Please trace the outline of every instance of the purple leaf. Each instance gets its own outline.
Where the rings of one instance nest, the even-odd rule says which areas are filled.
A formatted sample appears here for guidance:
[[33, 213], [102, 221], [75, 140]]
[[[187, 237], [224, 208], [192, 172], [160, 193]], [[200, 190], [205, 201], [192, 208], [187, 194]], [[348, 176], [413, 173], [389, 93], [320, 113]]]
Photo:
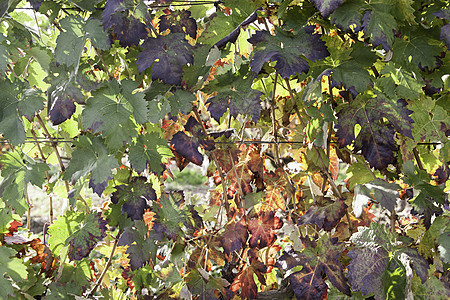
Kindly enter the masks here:
[[324, 207], [317, 207], [313, 206], [303, 215], [298, 219], [297, 225], [316, 224], [319, 228], [322, 228], [326, 231], [331, 231], [337, 224], [344, 215], [348, 206], [342, 201], [338, 200], [331, 204]]
[[171, 33], [184, 33], [188, 35], [192, 38], [195, 39], [197, 35], [197, 25], [196, 20], [191, 17], [191, 12], [186, 10], [182, 10], [180, 11], [171, 11], [167, 14], [160, 17], [159, 27], [159, 31], [162, 32], [169, 29]]
[[156, 38], [150, 38], [146, 40], [142, 46], [144, 49], [138, 56], [137, 64], [139, 72], [141, 73], [145, 70], [152, 67], [152, 79], [155, 80], [160, 79], [165, 83], [176, 85], [180, 85], [182, 81], [183, 70], [182, 67], [187, 64], [191, 64], [193, 61], [192, 47], [185, 39], [183, 34], [175, 33], [164, 36], [159, 36]]
[[116, 13], [111, 17], [111, 21], [113, 29], [112, 31], [114, 35], [119, 41], [121, 46], [127, 46], [138, 45], [141, 39], [145, 39], [148, 34], [147, 30], [147, 26], [138, 19], [132, 17], [128, 17], [120, 13]]
[[[338, 142], [341, 148], [354, 142], [354, 151], [362, 150], [362, 154], [371, 165], [378, 169], [383, 169], [395, 161], [394, 152], [397, 148], [394, 138], [395, 131], [412, 138], [412, 118], [409, 116], [412, 112], [405, 107], [405, 101], [400, 101], [396, 102], [383, 96], [373, 97], [365, 94], [358, 97], [347, 106], [342, 108], [337, 115], [338, 116], [337, 131]], [[354, 128], [357, 123], [361, 126], [360, 134], [355, 139]], [[383, 118], [388, 120], [390, 124], [385, 124]]]
[[108, 185], [108, 181], [113, 179], [113, 177], [109, 175], [108, 179], [103, 182], [95, 184], [92, 176], [89, 181], [89, 187], [92, 188], [93, 192], [97, 194], [100, 197]]
[[66, 87], [58, 87], [51, 95], [52, 101], [52, 105], [50, 111], [50, 119], [54, 125], [58, 125], [70, 118], [76, 110], [75, 102], [80, 103], [84, 103], [83, 95], [79, 89], [72, 86]]
[[258, 73], [260, 72], [265, 62], [276, 61], [275, 68], [283, 78], [288, 78], [292, 75], [304, 73], [308, 72], [309, 66], [307, 62], [299, 56], [301, 55], [313, 61], [325, 58], [329, 53], [324, 42], [320, 39], [320, 35], [314, 33], [314, 26], [305, 26], [297, 35], [293, 35], [287, 32], [276, 30], [277, 35], [273, 36], [265, 31], [258, 31], [248, 40], [257, 49], [250, 63], [253, 72]]
[[114, 204], [122, 204], [122, 213], [126, 213], [132, 220], [142, 220], [145, 209], [151, 208], [150, 207], [151, 202], [157, 199], [156, 193], [151, 184], [146, 182], [147, 179], [144, 177], [136, 177], [129, 185], [125, 186], [126, 185], [117, 186], [116, 189], [117, 189], [111, 196], [111, 202]]
[[342, 4], [343, 0], [311, 0], [311, 4], [312, 2], [320, 12], [323, 17], [326, 18], [333, 12], [338, 8], [338, 6]]
[[450, 24], [446, 24], [448, 25], [445, 25], [441, 28], [440, 39], [445, 41], [445, 43], [448, 49], [450, 49]]
[[172, 149], [193, 163], [198, 165], [202, 165], [203, 161], [203, 157], [198, 149], [199, 145], [198, 141], [197, 141], [190, 137], [185, 134], [185, 133], [181, 131], [174, 134], [170, 142]]

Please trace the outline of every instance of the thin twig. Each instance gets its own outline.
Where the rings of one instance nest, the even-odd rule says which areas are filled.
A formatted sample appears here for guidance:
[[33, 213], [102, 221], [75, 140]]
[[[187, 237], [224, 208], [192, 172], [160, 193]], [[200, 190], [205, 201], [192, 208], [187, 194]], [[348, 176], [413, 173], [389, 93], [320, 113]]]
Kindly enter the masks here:
[[[57, 158], [62, 172], [66, 171], [65, 170], [65, 167], [63, 163], [58, 149], [57, 148], [57, 143], [53, 141], [53, 138], [49, 132], [44, 122], [40, 116], [39, 114], [36, 116], [39, 123], [47, 136], [47, 138], [51, 141], [51, 145], [55, 152], [55, 154]], [[67, 193], [69, 193], [70, 189], [68, 182], [65, 179], [65, 185]]]
[[417, 162], [418, 166], [420, 170], [426, 171], [420, 158], [419, 153], [417, 149], [418, 148], [413, 148], [413, 152], [415, 159]]
[[96, 53], [99, 57], [102, 63], [104, 68], [108, 75], [109, 79], [110, 80], [115, 77], [110, 73], [110, 72], [100, 52], [97, 48], [94, 48]]
[[[35, 129], [31, 129], [31, 133], [33, 137], [36, 142], [37, 147], [41, 157], [44, 162], [46, 162], [46, 159], [41, 147], [40, 146], [37, 136], [34, 130]], [[53, 200], [51, 195], [49, 195], [49, 212], [50, 224], [54, 223], [53, 222]], [[46, 178], [49, 183], [50, 180], [50, 176], [48, 171], [45, 171]]]
[[87, 296], [88, 298], [95, 293], [97, 289], [101, 283], [107, 271], [111, 265], [115, 250], [118, 244], [119, 238], [121, 234], [121, 231], [119, 231], [116, 237], [108, 260], [100, 276], [97, 280], [94, 286]]

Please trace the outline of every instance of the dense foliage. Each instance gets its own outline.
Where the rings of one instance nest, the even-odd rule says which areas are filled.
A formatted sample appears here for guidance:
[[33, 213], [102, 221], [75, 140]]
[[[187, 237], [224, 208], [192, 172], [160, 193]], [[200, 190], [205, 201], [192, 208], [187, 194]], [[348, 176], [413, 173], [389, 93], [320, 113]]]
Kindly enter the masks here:
[[[123, 0], [1, 0], [0, 5], [0, 170], [0, 299], [151, 298], [206, 299], [363, 299], [370, 296], [376, 299], [449, 299], [450, 221], [448, 195], [450, 188], [450, 100], [449, 85], [450, 9], [448, 1], [376, 0], [165, 1]], [[181, 170], [189, 164], [203, 165], [211, 188], [206, 198], [165, 189], [176, 165]], [[30, 186], [44, 190], [50, 215], [40, 236], [30, 232]], [[63, 215], [54, 214], [53, 202], [63, 197], [68, 203]], [[101, 208], [91, 204], [94, 193], [104, 201]]]

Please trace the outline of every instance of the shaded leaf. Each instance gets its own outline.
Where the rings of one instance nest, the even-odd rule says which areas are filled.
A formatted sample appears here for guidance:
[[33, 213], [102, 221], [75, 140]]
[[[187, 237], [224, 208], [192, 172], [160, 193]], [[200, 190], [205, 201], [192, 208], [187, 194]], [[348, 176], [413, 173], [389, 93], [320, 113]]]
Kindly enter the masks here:
[[250, 76], [243, 78], [248, 69], [243, 66], [239, 72], [234, 72], [230, 71], [223, 75], [217, 77], [204, 88], [204, 92], [218, 92], [218, 95], [208, 98], [206, 104], [209, 104], [208, 110], [216, 121], [220, 121], [220, 119], [229, 107], [231, 115], [236, 117], [240, 114], [249, 114], [255, 123], [259, 118], [261, 110], [261, 100], [262, 92], [252, 89], [253, 78]]
[[70, 180], [74, 182], [90, 173], [92, 184], [89, 185], [96, 187], [96, 194], [103, 192], [105, 186], [110, 178], [112, 170], [119, 167], [117, 160], [113, 155], [110, 155], [102, 138], [88, 134], [79, 137], [77, 141], [73, 141], [76, 148], [72, 154], [72, 158], [64, 174], [65, 180]]
[[[378, 169], [385, 169], [389, 164], [394, 162], [394, 152], [397, 148], [394, 139], [395, 130], [406, 136], [412, 137], [411, 130], [413, 120], [408, 115], [412, 112], [405, 108], [405, 102], [398, 101], [397, 103], [393, 100], [385, 98], [381, 96], [375, 97], [366, 93], [362, 96], [359, 96], [347, 106], [343, 107], [338, 114], [337, 132], [338, 142], [341, 147], [349, 145], [354, 141], [354, 145], [355, 151], [362, 150], [362, 154], [371, 165]], [[356, 139], [354, 133], [354, 127], [357, 123], [362, 127]], [[389, 124], [383, 123], [383, 118], [388, 120]]]
[[148, 227], [142, 221], [138, 221], [135, 227], [129, 227], [125, 228], [122, 234], [119, 239], [118, 246], [127, 246], [126, 252], [130, 261], [129, 262], [131, 270], [136, 270], [142, 267], [156, 257], [157, 248], [152, 238], [147, 238]]
[[58, 125], [70, 118], [74, 113], [76, 108], [75, 103], [83, 103], [84, 99], [83, 95], [80, 89], [72, 86], [63, 85], [58, 87], [53, 91], [51, 95], [52, 105], [50, 109], [50, 119], [54, 125]]
[[287, 272], [297, 266], [303, 266], [299, 272], [295, 272], [289, 276], [290, 282], [297, 299], [323, 299], [327, 294], [327, 286], [322, 277], [323, 273], [326, 274], [331, 283], [343, 293], [347, 295], [352, 294], [343, 274], [343, 267], [338, 259], [344, 250], [344, 244], [337, 242], [337, 238], [330, 239], [325, 235], [318, 240], [317, 244], [313, 241], [306, 242], [307, 247], [300, 253], [294, 251], [283, 254], [276, 263], [275, 266]]
[[192, 46], [185, 39], [183, 34], [179, 33], [172, 33], [166, 36], [159, 36], [156, 38], [151, 37], [146, 40], [142, 46], [145, 49], [138, 55], [137, 66], [140, 73], [149, 68], [152, 68], [152, 79], [155, 80], [160, 79], [165, 83], [176, 85], [180, 85], [182, 80], [183, 72], [183, 66], [193, 62]]
[[342, 201], [338, 200], [333, 203], [329, 205], [323, 207], [319, 207], [313, 206], [309, 208], [307, 212], [298, 219], [297, 225], [316, 224], [319, 228], [322, 228], [327, 231], [331, 231], [337, 224], [344, 215], [348, 206]]
[[238, 251], [246, 245], [248, 237], [247, 227], [245, 225], [245, 220], [241, 219], [238, 223], [232, 222], [226, 226], [225, 231], [219, 238], [220, 243], [224, 250], [226, 254], [231, 255], [234, 251]]
[[22, 117], [23, 115], [30, 121], [39, 110], [43, 109], [45, 100], [39, 90], [27, 89], [27, 84], [18, 80], [12, 82], [8, 79], [2, 79], [0, 82], [0, 88], [2, 92], [0, 96], [0, 131], [8, 141], [14, 145], [18, 145], [24, 142], [26, 137]]
[[397, 28], [397, 23], [395, 19], [391, 14], [380, 9], [381, 10], [375, 9], [368, 11], [366, 11], [362, 19], [363, 21], [363, 31], [366, 37], [370, 37], [373, 47], [376, 47], [381, 44], [386, 51], [392, 50], [392, 46], [394, 41], [394, 35], [393, 31]]
[[332, 23], [342, 30], [346, 32], [357, 32], [361, 31], [362, 27], [362, 18], [361, 9], [364, 3], [363, 1], [359, 0], [351, 0], [345, 2], [336, 9], [333, 12], [330, 16]]
[[133, 220], [142, 220], [144, 215], [145, 210], [151, 207], [153, 201], [156, 201], [157, 198], [156, 193], [151, 184], [146, 182], [148, 180], [144, 177], [135, 177], [132, 182], [126, 186], [124, 185], [116, 186], [116, 191], [112, 193], [111, 198], [111, 202], [115, 204], [119, 204], [121, 206], [121, 210], [123, 214], [127, 213], [127, 216]]
[[332, 13], [342, 4], [343, 0], [311, 0], [311, 4], [312, 2], [320, 12], [323, 17], [326, 18]]
[[157, 174], [161, 174], [164, 170], [163, 166], [169, 158], [174, 157], [168, 145], [167, 144], [167, 140], [161, 138], [159, 133], [146, 133], [138, 136], [135, 142], [130, 146], [129, 151], [129, 159], [133, 167], [136, 171], [140, 173], [149, 167], [151, 171]]
[[191, 17], [191, 12], [186, 10], [181, 10], [177, 11], [172, 11], [166, 12], [166, 14], [160, 17], [159, 27], [159, 31], [162, 32], [169, 29], [171, 33], [184, 33], [188, 35], [192, 38], [195, 39], [197, 35], [197, 25], [196, 20]]
[[125, 47], [135, 45], [139, 45], [141, 39], [147, 39], [148, 33], [147, 26], [138, 19], [132, 16], [127, 16], [121, 13], [117, 13], [112, 16], [110, 20], [112, 29], [113, 37], [118, 39], [121, 46]]
[[322, 59], [329, 55], [329, 53], [324, 42], [320, 39], [320, 35], [314, 34], [314, 26], [306, 26], [295, 35], [276, 29], [276, 34], [274, 37], [265, 31], [257, 31], [249, 40], [256, 50], [250, 63], [253, 72], [257, 74], [260, 72], [265, 62], [273, 61], [277, 62], [274, 67], [283, 78], [288, 78], [292, 75], [306, 73], [309, 69], [308, 62], [299, 56], [303, 56], [313, 61]]

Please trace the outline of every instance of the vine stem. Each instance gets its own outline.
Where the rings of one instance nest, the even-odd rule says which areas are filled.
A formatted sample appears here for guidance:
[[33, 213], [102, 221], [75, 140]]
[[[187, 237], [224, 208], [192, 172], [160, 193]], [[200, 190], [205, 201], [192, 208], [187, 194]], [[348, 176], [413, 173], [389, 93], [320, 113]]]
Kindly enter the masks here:
[[[228, 204], [228, 196], [225, 178], [221, 168], [219, 164], [219, 162], [215, 154], [216, 153], [211, 152], [211, 156], [219, 172], [219, 175], [221, 179], [222, 185], [222, 194], [223, 194], [222, 198], [221, 205], [218, 211], [218, 216], [221, 216], [221, 210], [224, 205], [227, 210]], [[207, 137], [207, 133], [200, 116], [197, 110], [197, 108], [194, 104], [193, 109], [194, 114], [201, 127], [202, 131]], [[218, 222], [217, 222], [215, 226], [216, 226], [220, 223]]]
[[[31, 129], [31, 133], [36, 143], [38, 150], [43, 161], [45, 162], [46, 160], [45, 156], [40, 145], [38, 141], [37, 136], [34, 130], [35, 129]], [[49, 212], [50, 224], [54, 223], [53, 222], [53, 199], [51, 195], [49, 195]], [[46, 178], [49, 183], [50, 180], [50, 176], [48, 172], [49, 171], [45, 171]]]
[[[330, 176], [329, 170], [322, 158], [319, 150], [315, 147], [312, 148], [315, 149], [315, 150], [320, 161], [322, 165], [323, 172], [324, 172], [334, 192], [340, 200], [344, 200], [345, 199], [342, 194], [337, 187], [331, 175]], [[296, 105], [294, 98], [293, 92], [289, 82], [288, 78], [285, 79], [288, 89], [292, 103], [300, 122], [302, 126], [306, 126], [306, 124], [303, 119]], [[353, 232], [353, 226], [351, 225], [351, 221], [350, 216], [347, 209], [346, 214], [349, 225], [349, 228], [350, 232]]]
[[96, 53], [99, 57], [105, 69], [107, 74], [108, 74], [108, 75], [110, 81], [114, 76], [113, 77], [109, 70], [100, 52], [97, 48], [94, 48]]
[[107, 270], [108, 270], [112, 263], [113, 256], [118, 244], [119, 238], [121, 234], [121, 233], [120, 229], [116, 237], [109, 257], [107, 263], [100, 276], [97, 280], [94, 286], [87, 296], [88, 297], [89, 297], [96, 292], [97, 289], [100, 285], [103, 279], [106, 274]]
[[242, 207], [244, 215], [244, 217], [246, 221], [246, 223], [248, 223], [248, 219], [245, 206], [245, 199], [243, 190], [240, 182], [240, 178], [237, 171], [232, 155], [231, 151], [229, 149], [229, 154], [232, 167], [232, 169], [236, 177], [240, 193], [241, 193], [242, 197]]
[[417, 162], [419, 169], [423, 171], [426, 171], [420, 158], [419, 153], [416, 147], [414, 147], [413, 150], [413, 152], [415, 159]]
[[295, 199], [295, 187], [291, 181], [288, 175], [283, 167], [281, 167], [280, 159], [279, 155], [278, 132], [276, 121], [275, 111], [276, 107], [276, 90], [278, 82], [278, 75], [279, 77], [278, 71], [276, 71], [274, 81], [274, 85], [272, 95], [272, 101], [271, 99], [272, 105], [272, 131], [274, 138], [275, 144], [274, 142], [273, 147], [274, 155], [276, 166], [282, 170], [283, 176], [289, 186], [288, 191], [288, 199], [286, 204], [286, 208], [288, 211], [290, 219], [292, 214], [288, 208], [289, 204], [289, 197], [294, 203]]
[[[65, 167], [63, 163], [58, 149], [57, 148], [56, 143], [53, 139], [40, 115], [38, 115], [36, 116], [39, 123], [47, 136], [51, 143], [51, 145], [54, 150], [56, 155], [62, 172], [66, 171], [65, 170]], [[65, 179], [65, 185], [67, 193], [69, 193], [70, 190], [68, 182]]]

